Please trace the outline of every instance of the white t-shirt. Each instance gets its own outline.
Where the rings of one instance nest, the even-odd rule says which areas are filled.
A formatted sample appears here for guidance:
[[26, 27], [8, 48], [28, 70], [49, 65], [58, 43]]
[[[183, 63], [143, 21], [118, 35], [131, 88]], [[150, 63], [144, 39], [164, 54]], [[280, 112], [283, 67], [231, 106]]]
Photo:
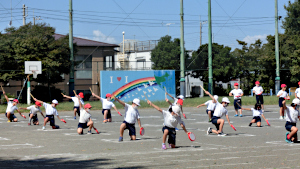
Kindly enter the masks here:
[[260, 86], [257, 87], [256, 85], [253, 89], [253, 91], [254, 91], [256, 95], [261, 94], [263, 92], [263, 88]]
[[297, 88], [295, 92], [296, 93], [296, 97], [299, 97], [300, 95], [300, 88]]
[[[74, 107], [79, 107], [80, 106], [78, 100], [78, 98], [76, 97], [71, 97], [71, 98], [74, 103]], [[83, 106], [84, 104], [84, 100], [83, 102], [82, 98], [80, 98], [80, 101]]]
[[210, 100], [208, 101], [203, 104], [207, 105], [207, 110], [214, 111], [215, 109], [216, 103], [213, 102], [213, 100]]
[[52, 105], [44, 102], [43, 105], [45, 108], [46, 115], [54, 115], [58, 116], [58, 113], [55, 107], [52, 107]]
[[108, 109], [109, 110], [113, 107], [115, 107], [114, 103], [111, 101], [106, 100], [108, 99], [101, 98], [100, 100], [102, 103], [102, 108], [104, 109]]
[[228, 111], [227, 110], [221, 103], [217, 102], [216, 105], [215, 112], [214, 110], [214, 115], [212, 116], [221, 117], [224, 115], [228, 115]]
[[[241, 95], [243, 94], [243, 91], [240, 89], [234, 89], [229, 93], [232, 93], [234, 97], [234, 99], [241, 99]], [[240, 96], [240, 97], [236, 97], [239, 96]]]
[[7, 102], [7, 106], [6, 113], [10, 112], [10, 114], [14, 114], [14, 111], [18, 109], [18, 107], [17, 106], [13, 106], [13, 102], [12, 101], [8, 101], [10, 102]]
[[180, 117], [178, 115], [177, 118], [175, 116], [171, 116], [173, 115], [168, 111], [163, 110], [162, 112], [164, 117], [164, 126], [166, 126], [172, 128], [176, 128], [179, 122], [181, 124], [182, 122]]
[[292, 107], [287, 107], [286, 112], [286, 121], [292, 122], [293, 123], [297, 123], [297, 120], [300, 115], [298, 110], [296, 110]]
[[141, 118], [140, 117], [138, 110], [133, 108], [132, 105], [130, 105], [126, 103], [125, 104], [125, 115], [124, 119], [127, 123], [132, 124], [136, 123], [136, 120]]
[[262, 110], [256, 110], [253, 108], [251, 108], [251, 109], [253, 113], [253, 117], [258, 116], [260, 117], [263, 113], [262, 114]]
[[87, 123], [91, 117], [91, 114], [87, 112], [83, 109], [81, 109], [80, 112], [79, 123]]
[[30, 114], [36, 115], [38, 112], [42, 113], [41, 109], [39, 108], [41, 107], [35, 107], [35, 105], [33, 105], [28, 107], [25, 109], [30, 110]]
[[288, 96], [288, 93], [285, 91], [280, 90], [277, 94], [277, 95], [281, 94], [283, 94], [278, 97], [280, 98], [284, 98]]

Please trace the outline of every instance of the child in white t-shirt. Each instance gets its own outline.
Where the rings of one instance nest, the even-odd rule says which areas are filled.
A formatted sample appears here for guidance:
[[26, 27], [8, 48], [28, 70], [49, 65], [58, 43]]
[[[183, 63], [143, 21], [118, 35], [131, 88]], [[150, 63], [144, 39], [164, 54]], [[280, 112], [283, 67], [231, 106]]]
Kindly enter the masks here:
[[241, 106], [242, 106], [241, 97], [244, 95], [242, 90], [238, 88], [239, 84], [238, 83], [234, 83], [234, 88], [229, 94], [229, 96], [234, 96], [234, 103], [235, 113], [237, 113], [233, 116], [237, 117], [238, 115], [238, 109], [240, 113], [240, 117], [244, 116], [242, 115], [242, 111]]
[[300, 81], [298, 82], [299, 88], [298, 87], [295, 91], [295, 98], [296, 98], [300, 99]]
[[130, 105], [120, 100], [116, 97], [115, 96], [116, 101], [117, 101], [122, 105], [123, 105], [125, 109], [125, 113], [124, 120], [120, 127], [120, 133], [119, 142], [123, 141], [123, 138], [124, 130], [128, 129], [129, 131], [129, 135], [131, 139], [132, 140], [136, 140], [136, 133], [135, 124], [137, 120], [140, 129], [142, 128], [140, 118], [140, 116], [137, 108], [140, 106], [140, 100], [136, 98], [134, 99], [133, 100], [132, 104]]
[[32, 105], [26, 108], [21, 108], [20, 106], [20, 109], [29, 110], [30, 110], [29, 117], [29, 121], [28, 125], [31, 125], [31, 120], [33, 120], [33, 124], [35, 125], [39, 125], [39, 122], [37, 117], [37, 113], [40, 112], [44, 119], [45, 117], [42, 112], [40, 108], [41, 107], [41, 103], [39, 102], [35, 102], [35, 105]]
[[256, 81], [255, 84], [256, 85], [253, 89], [253, 92], [256, 96], [256, 102], [261, 104], [262, 112], [264, 112], [264, 108], [263, 103], [264, 103], [263, 98], [263, 94], [262, 96], [263, 90], [262, 86], [260, 86], [260, 82], [258, 81]]
[[87, 104], [83, 106], [79, 100], [80, 98], [81, 97], [76, 95], [76, 97], [78, 97], [80, 113], [79, 121], [77, 131], [78, 134], [83, 134], [83, 129], [88, 128], [89, 128], [88, 130], [88, 134], [91, 134], [91, 129], [93, 128], [93, 124], [94, 124], [91, 118], [90, 110], [92, 107], [88, 102]]
[[174, 100], [174, 101], [173, 105], [171, 102], [167, 102], [170, 104], [170, 107], [176, 105], [178, 105], [180, 107], [182, 114], [186, 120], [186, 116], [183, 112], [183, 107], [182, 109], [184, 97], [185, 96], [181, 95], [177, 96], [177, 98], [174, 98], [173, 96], [166, 92], [166, 94]]
[[268, 121], [263, 114], [263, 113], [261, 109], [261, 105], [262, 104], [256, 103], [254, 107], [255, 108], [242, 108], [242, 110], [248, 110], [253, 112], [253, 118], [250, 123], [249, 126], [253, 125], [252, 124], [252, 123], [256, 123], [257, 125], [257, 127], [261, 127], [261, 118], [262, 116], [264, 120], [268, 123]]
[[17, 106], [18, 102], [19, 103], [18, 99], [14, 99], [13, 101], [10, 101], [5, 93], [5, 91], [3, 91], [3, 94], [7, 102], [7, 107], [6, 112], [5, 114], [8, 119], [7, 123], [8, 122], [17, 122], [18, 120], [16, 116], [14, 114], [15, 109], [17, 112], [18, 110], [18, 112], [22, 117], [27, 118], [23, 115], [22, 115]]
[[279, 103], [280, 111], [280, 115], [279, 119], [284, 119], [284, 107], [282, 102], [286, 99], [289, 100], [290, 98], [288, 95], [287, 91], [286, 93], [286, 88], [287, 88], [286, 84], [281, 84], [281, 88], [283, 88], [277, 93], [277, 97], [279, 97]]
[[168, 141], [170, 149], [171, 148], [175, 148], [176, 142], [176, 132], [175, 128], [176, 128], [178, 123], [179, 123], [187, 135], [189, 133], [186, 129], [184, 124], [180, 117], [179, 116], [180, 111], [180, 107], [173, 105], [169, 111], [165, 111], [161, 109], [157, 106], [152, 103], [151, 101], [147, 100], [147, 103], [154, 108], [162, 113], [164, 118], [164, 122], [162, 130], [163, 134], [163, 138], [162, 149], [166, 150], [167, 149], [165, 143], [168, 136]]
[[[216, 105], [216, 101], [215, 103], [214, 100], [208, 100], [208, 101], [204, 103], [197, 106], [197, 108], [201, 107], [206, 105], [207, 106], [206, 113], [207, 113], [209, 117], [209, 121], [207, 122], [211, 122], [211, 119], [213, 115]], [[212, 96], [218, 101], [218, 96], [216, 95]]]
[[[77, 97], [72, 97], [65, 95], [62, 96], [65, 97], [69, 99], [73, 99], [72, 100], [74, 103], [74, 108], [73, 106], [74, 114], [74, 119], [76, 119], [76, 113], [77, 113], [79, 117], [80, 115], [79, 102]], [[78, 95], [80, 96], [80, 101], [83, 106], [84, 104], [84, 100], [83, 102], [84, 95], [81, 91]]]
[[297, 134], [298, 129], [296, 126], [297, 120], [299, 119], [300, 121], [300, 113], [298, 109], [297, 108], [300, 104], [300, 100], [296, 98], [292, 101], [291, 107], [287, 107], [286, 105], [286, 101], [285, 100], [282, 102], [284, 107], [286, 111], [286, 122], [285, 127], [288, 132], [286, 132], [286, 137], [285, 139], [287, 143], [291, 143], [296, 142], [298, 141]]

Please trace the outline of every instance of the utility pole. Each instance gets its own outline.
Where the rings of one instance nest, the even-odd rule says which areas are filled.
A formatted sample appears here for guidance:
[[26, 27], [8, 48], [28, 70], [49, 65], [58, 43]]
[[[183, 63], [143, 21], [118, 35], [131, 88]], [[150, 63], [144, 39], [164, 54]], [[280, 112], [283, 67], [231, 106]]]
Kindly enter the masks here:
[[277, 3], [278, 5], [278, 0], [275, 0], [275, 50], [276, 66], [276, 70], [275, 87], [275, 93], [277, 93], [280, 89], [280, 75], [279, 66], [280, 68], [279, 63], [279, 46], [278, 29], [278, 7]]
[[[22, 7], [23, 11], [23, 26], [26, 25], [26, 18], [28, 15], [28, 11], [27, 6], [26, 8], [25, 4], [23, 4], [23, 9]], [[27, 13], [26, 14], [26, 9], [27, 9]]]
[[181, 29], [180, 33], [181, 31], [180, 48], [181, 52], [180, 57], [180, 95], [183, 95], [185, 98], [185, 62], [184, 53], [185, 55], [184, 46], [184, 33], [183, 16], [183, 0], [180, 0], [180, 15], [181, 21], [180, 23]]
[[202, 46], [202, 32], [203, 34], [202, 29], [202, 25], [207, 23], [207, 21], [203, 21], [202, 23], [201, 19], [201, 15], [200, 18], [200, 46]]
[[72, 6], [72, 0], [69, 0], [69, 40], [70, 56], [70, 60], [71, 64], [70, 68], [69, 83], [69, 95], [73, 96], [74, 84], [74, 61], [73, 44], [73, 32], [72, 15], [72, 11], [73, 13]]
[[209, 67], [208, 78], [209, 78], [208, 90], [212, 95], [213, 93], [213, 81], [212, 64], [212, 32], [211, 15], [211, 0], [208, 0], [208, 41], [209, 39], [208, 48], [208, 69]]

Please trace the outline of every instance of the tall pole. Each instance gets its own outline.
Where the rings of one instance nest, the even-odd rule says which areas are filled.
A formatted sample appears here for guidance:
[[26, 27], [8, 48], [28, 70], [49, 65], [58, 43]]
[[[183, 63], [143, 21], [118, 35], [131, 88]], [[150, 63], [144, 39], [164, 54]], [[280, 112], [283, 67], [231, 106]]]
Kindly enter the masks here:
[[184, 96], [185, 98], [185, 62], [184, 53], [185, 55], [184, 46], [184, 33], [183, 16], [183, 0], [180, 0], [180, 16], [181, 20], [180, 24], [181, 28], [180, 33], [181, 31], [180, 46], [180, 52], [181, 50], [180, 59], [180, 94]]
[[200, 18], [200, 48], [202, 44], [202, 27], [201, 16]]
[[69, 0], [69, 40], [70, 56], [70, 60], [71, 64], [70, 68], [69, 83], [69, 95], [73, 95], [74, 85], [74, 61], [73, 44], [73, 32], [72, 15], [72, 11], [73, 13], [72, 6], [72, 0]]
[[26, 8], [24, 3], [23, 5], [23, 9], [22, 7], [23, 11], [23, 26], [26, 25], [26, 16], [25, 12]]
[[275, 0], [275, 50], [276, 66], [276, 70], [275, 87], [275, 93], [277, 93], [280, 89], [280, 79], [279, 62], [279, 46], [278, 29], [278, 4], [277, 6], [278, 0]]
[[208, 48], [208, 66], [209, 70], [208, 74], [209, 82], [208, 86], [208, 90], [212, 95], [213, 93], [213, 80], [212, 63], [212, 32], [211, 15], [211, 0], [208, 0], [208, 41], [209, 39]]

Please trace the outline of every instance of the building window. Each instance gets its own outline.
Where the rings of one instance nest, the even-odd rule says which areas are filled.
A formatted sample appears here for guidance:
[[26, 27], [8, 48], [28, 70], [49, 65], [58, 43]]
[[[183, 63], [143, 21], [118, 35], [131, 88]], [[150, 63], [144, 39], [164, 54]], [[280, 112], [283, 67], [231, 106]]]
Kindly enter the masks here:
[[140, 59], [138, 60], [137, 60], [136, 64], [136, 68], [139, 69], [145, 69], [146, 67], [146, 63], [145, 59]]
[[79, 56], [75, 56], [75, 63], [77, 64], [76, 69], [76, 79], [92, 79], [92, 56], [84, 55], [77, 55]]
[[106, 56], [105, 59], [105, 70], [113, 70], [113, 56]]

